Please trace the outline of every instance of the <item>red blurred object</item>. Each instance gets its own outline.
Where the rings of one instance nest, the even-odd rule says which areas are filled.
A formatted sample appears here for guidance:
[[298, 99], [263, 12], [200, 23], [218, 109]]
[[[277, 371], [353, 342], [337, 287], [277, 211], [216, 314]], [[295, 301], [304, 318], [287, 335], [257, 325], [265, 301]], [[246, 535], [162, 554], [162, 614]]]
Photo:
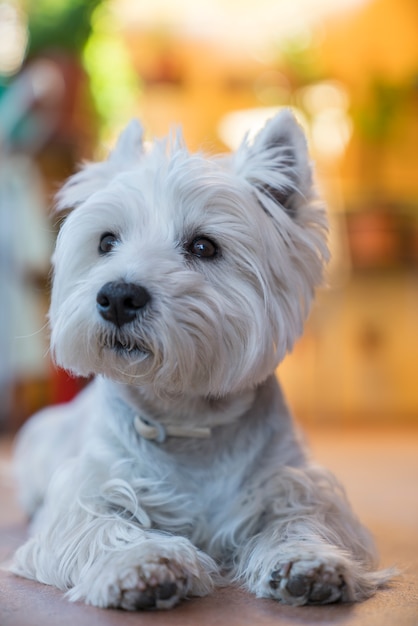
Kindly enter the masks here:
[[88, 379], [72, 377], [62, 369], [55, 369], [51, 381], [51, 404], [58, 404], [71, 401], [86, 385], [89, 381]]

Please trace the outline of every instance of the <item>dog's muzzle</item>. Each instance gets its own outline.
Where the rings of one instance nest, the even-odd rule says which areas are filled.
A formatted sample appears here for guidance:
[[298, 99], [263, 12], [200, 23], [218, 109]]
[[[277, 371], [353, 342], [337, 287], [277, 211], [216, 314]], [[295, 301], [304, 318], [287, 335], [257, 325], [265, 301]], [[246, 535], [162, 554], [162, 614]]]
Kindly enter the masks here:
[[119, 281], [115, 281], [104, 284], [97, 294], [96, 301], [98, 310], [103, 319], [110, 322], [119, 328], [135, 319], [140, 311], [144, 309], [150, 301], [151, 297], [148, 291], [140, 285]]

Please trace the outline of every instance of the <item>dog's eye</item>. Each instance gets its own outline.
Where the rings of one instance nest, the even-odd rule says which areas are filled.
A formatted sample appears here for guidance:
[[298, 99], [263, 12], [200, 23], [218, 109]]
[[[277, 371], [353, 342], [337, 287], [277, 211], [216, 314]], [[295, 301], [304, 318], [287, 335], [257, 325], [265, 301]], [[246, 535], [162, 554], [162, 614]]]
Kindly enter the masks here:
[[206, 259], [211, 259], [218, 255], [218, 247], [211, 239], [204, 237], [196, 237], [187, 247], [187, 252], [192, 255], [199, 258]]
[[105, 254], [110, 252], [114, 248], [118, 241], [117, 237], [114, 234], [110, 233], [105, 233], [101, 236], [99, 246], [99, 253], [101, 254]]

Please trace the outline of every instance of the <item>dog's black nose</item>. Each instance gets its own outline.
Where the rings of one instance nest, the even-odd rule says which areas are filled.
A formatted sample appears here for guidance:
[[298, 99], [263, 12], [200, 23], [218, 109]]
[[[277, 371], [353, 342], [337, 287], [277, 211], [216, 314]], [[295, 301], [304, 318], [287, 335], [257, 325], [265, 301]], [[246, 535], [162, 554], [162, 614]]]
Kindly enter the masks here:
[[119, 281], [106, 283], [99, 291], [96, 298], [97, 306], [100, 315], [106, 320], [120, 327], [129, 322], [133, 321], [136, 316], [138, 311], [142, 309], [147, 305], [151, 298], [149, 292], [142, 286], [136, 284]]

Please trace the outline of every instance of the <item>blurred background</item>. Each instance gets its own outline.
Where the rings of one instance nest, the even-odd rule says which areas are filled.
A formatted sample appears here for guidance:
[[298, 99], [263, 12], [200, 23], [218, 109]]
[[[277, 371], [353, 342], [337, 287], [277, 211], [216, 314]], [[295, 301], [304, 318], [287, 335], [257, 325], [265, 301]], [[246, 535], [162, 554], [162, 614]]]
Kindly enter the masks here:
[[414, 0], [141, 0], [0, 0], [0, 430], [12, 432], [34, 411], [47, 403], [66, 401], [85, 383], [52, 368], [48, 353], [48, 332], [45, 322], [48, 301], [50, 258], [58, 222], [51, 212], [53, 194], [83, 159], [104, 158], [120, 130], [133, 115], [142, 119], [149, 137], [164, 136], [172, 125], [182, 125], [188, 147], [216, 152], [235, 149], [247, 130], [255, 131], [282, 106], [291, 106], [308, 133], [311, 152], [317, 166], [317, 182], [330, 210], [332, 255], [327, 288], [322, 290], [303, 337], [278, 370], [290, 403], [303, 424], [366, 425], [418, 424], [418, 5]]

